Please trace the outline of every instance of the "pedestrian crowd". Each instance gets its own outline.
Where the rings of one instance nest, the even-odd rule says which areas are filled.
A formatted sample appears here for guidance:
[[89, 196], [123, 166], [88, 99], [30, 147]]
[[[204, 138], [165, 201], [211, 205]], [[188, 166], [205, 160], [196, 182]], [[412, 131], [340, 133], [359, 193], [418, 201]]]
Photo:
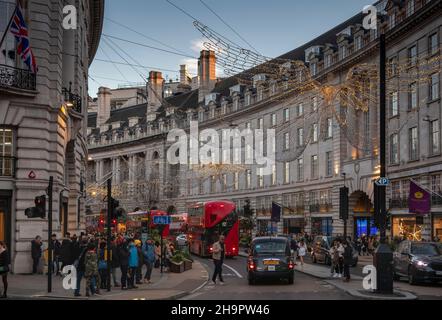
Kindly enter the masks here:
[[[142, 243], [140, 232], [129, 236], [118, 234], [112, 236], [109, 249], [106, 238], [95, 235], [86, 235], [82, 233], [79, 237], [66, 232], [66, 236], [60, 242], [55, 234], [52, 235], [50, 245], [53, 252], [52, 262], [53, 274], [63, 276], [63, 270], [65, 266], [72, 266], [76, 267], [77, 279], [75, 296], [81, 296], [80, 292], [82, 280], [85, 279], [85, 296], [100, 295], [100, 290], [107, 289], [108, 283], [113, 283], [113, 287], [119, 287], [123, 290], [136, 289], [139, 284], [151, 284], [152, 269], [160, 267], [161, 253], [160, 243], [149, 237]], [[31, 243], [31, 256], [33, 261], [32, 274], [37, 273], [42, 256], [43, 244], [41, 237], [37, 236]], [[170, 260], [174, 253], [174, 248], [172, 244], [167, 244], [164, 248], [165, 263], [167, 272]], [[109, 251], [110, 270], [111, 278], [108, 280], [108, 253]], [[121, 277], [117, 280], [117, 271], [120, 270]], [[0, 255], [0, 264], [2, 259]]]

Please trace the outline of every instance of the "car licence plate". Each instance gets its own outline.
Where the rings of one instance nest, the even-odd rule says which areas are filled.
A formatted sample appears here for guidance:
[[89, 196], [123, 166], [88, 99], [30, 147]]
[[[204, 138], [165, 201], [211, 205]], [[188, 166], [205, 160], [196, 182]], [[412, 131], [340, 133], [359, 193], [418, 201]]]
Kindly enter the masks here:
[[268, 271], [275, 271], [276, 269], [274, 265], [270, 265], [269, 267], [268, 265]]
[[436, 275], [438, 276], [442, 276], [442, 271], [436, 271]]
[[272, 266], [276, 265], [279, 265], [279, 260], [264, 260], [264, 265], [274, 265]]

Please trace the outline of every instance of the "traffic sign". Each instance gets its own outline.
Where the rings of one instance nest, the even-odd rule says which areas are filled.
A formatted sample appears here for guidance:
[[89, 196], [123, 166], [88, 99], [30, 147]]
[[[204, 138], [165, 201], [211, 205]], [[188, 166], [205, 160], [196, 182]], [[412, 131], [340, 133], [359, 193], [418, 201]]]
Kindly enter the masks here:
[[171, 217], [169, 216], [154, 216], [153, 219], [153, 223], [157, 225], [166, 225], [171, 224]]
[[383, 187], [385, 187], [389, 185], [390, 185], [390, 180], [388, 178], [384, 177], [381, 177], [379, 178], [375, 181], [376, 185]]

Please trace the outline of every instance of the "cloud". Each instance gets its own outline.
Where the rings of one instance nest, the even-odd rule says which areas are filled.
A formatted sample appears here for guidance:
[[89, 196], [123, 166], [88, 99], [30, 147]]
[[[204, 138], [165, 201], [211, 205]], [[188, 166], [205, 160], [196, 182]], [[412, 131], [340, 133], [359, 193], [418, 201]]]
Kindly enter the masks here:
[[199, 38], [191, 40], [191, 45], [190, 49], [194, 52], [199, 54], [201, 50], [205, 49], [204, 42], [206, 42], [204, 38]]

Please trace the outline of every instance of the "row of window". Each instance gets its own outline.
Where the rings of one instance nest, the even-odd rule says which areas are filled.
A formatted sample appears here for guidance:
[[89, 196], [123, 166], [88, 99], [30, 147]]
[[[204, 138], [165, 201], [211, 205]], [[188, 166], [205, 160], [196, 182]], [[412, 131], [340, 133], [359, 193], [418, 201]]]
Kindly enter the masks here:
[[[440, 155], [440, 120], [434, 120], [429, 122], [429, 156]], [[409, 152], [408, 156], [410, 161], [414, 161], [419, 160], [419, 156], [420, 152], [419, 147], [419, 141], [418, 128], [414, 127], [409, 129], [408, 134], [408, 146]], [[398, 133], [393, 133], [395, 134], [390, 135], [390, 164], [399, 164], [399, 137]]]
[[[429, 85], [428, 102], [431, 102], [440, 99], [440, 78], [439, 73], [434, 73], [429, 76]], [[408, 85], [408, 110], [412, 110], [419, 107], [418, 94], [418, 86], [417, 82], [414, 82]], [[391, 117], [399, 116], [399, 91], [395, 90], [390, 93], [390, 113]]]
[[[228, 175], [223, 173], [220, 177], [212, 176], [210, 178], [210, 193], [217, 193], [217, 183], [219, 180], [221, 187], [221, 191], [223, 192], [227, 191], [229, 185], [228, 182]], [[312, 155], [310, 159], [310, 179], [314, 180], [319, 178], [319, 160], [318, 155]], [[325, 153], [325, 177], [333, 177], [333, 155], [331, 151]], [[283, 173], [283, 183], [286, 184], [293, 182], [294, 175], [291, 171], [291, 162], [285, 162], [282, 167]], [[299, 158], [296, 162], [296, 181], [301, 183], [304, 179], [304, 158]], [[265, 185], [264, 180], [264, 168], [257, 168], [256, 174], [257, 176], [257, 187], [262, 189]], [[250, 189], [252, 186], [252, 170], [249, 169], [244, 172], [244, 183], [245, 189]], [[240, 176], [239, 172], [232, 173], [232, 179], [231, 188], [234, 190], [239, 190], [239, 182]], [[277, 169], [276, 165], [273, 165], [269, 180], [271, 187], [277, 184]], [[205, 194], [204, 179], [200, 179], [199, 184], [199, 194]], [[187, 179], [187, 193], [189, 196], [192, 192], [192, 179]]]
[[[337, 57], [339, 61], [346, 59], [352, 52], [361, 50], [364, 46], [364, 38], [362, 34], [359, 34], [354, 37], [353, 45], [343, 44], [339, 46], [338, 57]], [[439, 36], [437, 32], [433, 32], [428, 38], [428, 53], [433, 56], [439, 52]], [[414, 46], [409, 49], [410, 66], [416, 65], [417, 61], [417, 48], [418, 47]], [[397, 24], [399, 22], [397, 18], [397, 12], [393, 11], [389, 16], [389, 23], [390, 29], [393, 29]], [[324, 60], [324, 69], [331, 67], [334, 61], [332, 52], [325, 55]], [[407, 6], [407, 17], [411, 16], [415, 11], [415, 0], [409, 0]], [[317, 63], [313, 61], [310, 65], [310, 73], [314, 76], [319, 72]], [[371, 37], [371, 41], [378, 37], [377, 30], [373, 30]], [[351, 31], [347, 31], [347, 35], [351, 35]]]

